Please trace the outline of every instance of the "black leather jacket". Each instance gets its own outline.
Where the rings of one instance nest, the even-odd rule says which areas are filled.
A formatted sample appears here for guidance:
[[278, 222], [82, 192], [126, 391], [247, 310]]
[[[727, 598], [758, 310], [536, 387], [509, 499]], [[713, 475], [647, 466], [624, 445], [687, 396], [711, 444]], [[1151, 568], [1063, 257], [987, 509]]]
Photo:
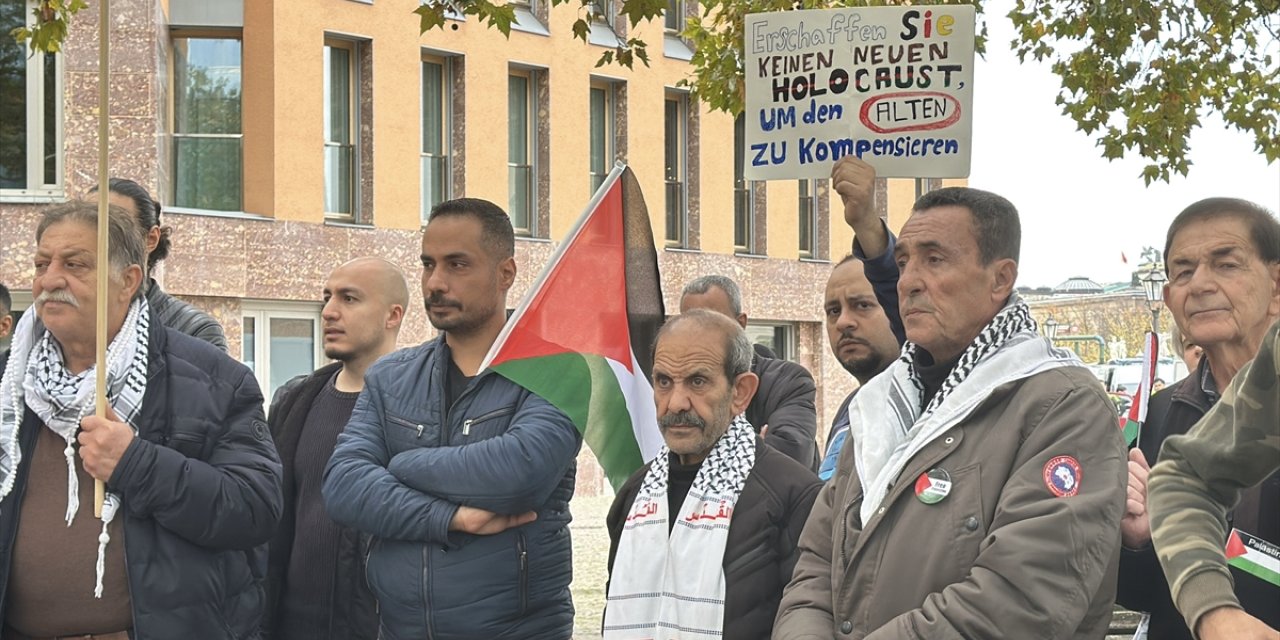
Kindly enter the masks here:
[[192, 305], [165, 293], [152, 278], [145, 296], [150, 306], [151, 317], [158, 320], [162, 325], [212, 344], [226, 352], [228, 347], [223, 328], [214, 318]]

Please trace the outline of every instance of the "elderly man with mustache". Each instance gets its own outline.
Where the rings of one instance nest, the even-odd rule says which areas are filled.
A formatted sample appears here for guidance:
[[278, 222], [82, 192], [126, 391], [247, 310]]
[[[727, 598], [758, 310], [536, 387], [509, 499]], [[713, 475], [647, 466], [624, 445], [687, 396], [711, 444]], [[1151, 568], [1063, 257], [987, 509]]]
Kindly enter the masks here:
[[[898, 301], [908, 341], [899, 359], [861, 389], [849, 406], [850, 434], [831, 481], [822, 489], [800, 541], [801, 555], [782, 600], [773, 635], [774, 639], [863, 638], [870, 640], [937, 638], [1104, 638], [1112, 613], [1126, 475], [1124, 444], [1115, 423], [1115, 411], [1098, 382], [1071, 353], [1055, 348], [1039, 335], [1025, 303], [1014, 293], [1020, 246], [1020, 225], [1016, 209], [1004, 198], [986, 191], [953, 187], [930, 192], [918, 200], [892, 251], [899, 270]], [[838, 165], [832, 184], [841, 195], [849, 192], [848, 178]]]
[[[119, 207], [110, 207], [110, 256], [97, 255], [97, 206], [77, 201], [47, 210], [38, 224], [34, 280], [35, 314], [25, 314], [16, 330], [0, 384], [0, 610], [5, 640], [26, 640], [71, 637], [103, 640], [256, 639], [262, 610], [266, 547], [281, 513], [281, 468], [263, 417], [261, 393], [251, 371], [214, 346], [163, 326], [154, 318], [144, 293], [146, 256], [143, 235], [133, 217]], [[95, 416], [95, 360], [96, 279], [108, 277], [106, 374], [108, 410], [105, 417]], [[94, 479], [105, 481], [108, 494], [100, 521], [93, 514]]]
[[618, 493], [607, 519], [611, 540], [608, 600], [604, 623], [604, 640], [720, 637], [747, 640], [768, 638], [779, 600], [797, 559], [797, 541], [821, 483], [807, 467], [764, 443], [744, 416], [759, 382], [751, 369], [753, 349], [742, 327], [723, 314], [695, 308], [667, 322], [657, 337], [652, 378], [659, 425], [666, 444], [655, 459], [630, 477]]

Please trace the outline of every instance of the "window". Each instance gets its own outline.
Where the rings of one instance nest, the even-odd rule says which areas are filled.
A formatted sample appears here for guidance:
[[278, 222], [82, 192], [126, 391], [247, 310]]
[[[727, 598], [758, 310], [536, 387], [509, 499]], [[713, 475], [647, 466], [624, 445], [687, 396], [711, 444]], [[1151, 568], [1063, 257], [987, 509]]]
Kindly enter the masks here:
[[667, 6], [664, 17], [664, 23], [665, 31], [677, 34], [684, 29], [684, 2], [681, 0], [667, 0]]
[[179, 207], [210, 210], [237, 211], [242, 209], [241, 48], [241, 41], [235, 37], [200, 36], [175, 34], [173, 46], [173, 205]]
[[11, 307], [9, 314], [13, 319], [10, 331], [10, 335], [0, 339], [0, 355], [11, 348], [12, 329], [17, 327], [18, 323], [24, 314], [30, 310], [33, 303], [33, 298], [31, 292], [10, 289], [11, 303]]
[[686, 187], [687, 171], [686, 157], [687, 141], [687, 99], [684, 94], [668, 93], [664, 106], [664, 148], [665, 208], [666, 216], [665, 237], [667, 246], [688, 247], [688, 228], [689, 224]]
[[593, 83], [589, 90], [590, 132], [589, 141], [589, 161], [590, 193], [594, 194], [611, 171], [615, 154], [615, 97], [614, 86], [609, 83]]
[[278, 388], [295, 376], [310, 373], [318, 367], [323, 356], [320, 332], [320, 316], [321, 308], [320, 304], [245, 301], [242, 317], [242, 334], [241, 361], [253, 371], [261, 386], [265, 400], [269, 402]]
[[589, 5], [589, 12], [592, 20], [601, 22], [607, 25], [612, 26], [614, 22], [613, 15], [612, 0], [590, 0]]
[[450, 59], [424, 55], [422, 63], [422, 138], [421, 161], [421, 220], [425, 222], [432, 208], [450, 197], [450, 180], [451, 176], [449, 159], [451, 128], [452, 82], [452, 65]]
[[358, 119], [356, 96], [359, 85], [357, 75], [356, 42], [328, 39], [324, 48], [324, 100], [323, 107], [325, 128], [324, 157], [325, 185], [324, 199], [325, 211], [328, 216], [342, 220], [354, 221], [357, 201], [357, 153], [355, 132]]
[[30, 18], [31, 6], [27, 0], [0, 0], [0, 61], [0, 150], [0, 197], [18, 199], [33, 197], [55, 198], [61, 195], [63, 167], [62, 120], [63, 87], [61, 69], [61, 56], [53, 54], [32, 55], [26, 47], [18, 44], [8, 35], [10, 29], [26, 23]]
[[533, 236], [536, 230], [538, 193], [535, 188], [537, 136], [538, 125], [535, 105], [536, 71], [520, 70], [511, 72], [508, 86], [509, 128], [508, 163], [509, 193], [508, 210], [516, 235]]
[[799, 242], [799, 257], [804, 258], [812, 258], [816, 257], [815, 249], [817, 244], [816, 205], [815, 186], [812, 180], [799, 180], [798, 212]]
[[741, 114], [735, 119], [734, 142], [734, 241], [736, 253], [755, 253], [754, 230], [754, 215], [750, 183], [744, 178], [745, 142], [745, 116]]
[[759, 344], [767, 347], [774, 352], [779, 359], [795, 361], [796, 355], [795, 326], [791, 324], [777, 324], [749, 322], [745, 330], [748, 337], [753, 344]]

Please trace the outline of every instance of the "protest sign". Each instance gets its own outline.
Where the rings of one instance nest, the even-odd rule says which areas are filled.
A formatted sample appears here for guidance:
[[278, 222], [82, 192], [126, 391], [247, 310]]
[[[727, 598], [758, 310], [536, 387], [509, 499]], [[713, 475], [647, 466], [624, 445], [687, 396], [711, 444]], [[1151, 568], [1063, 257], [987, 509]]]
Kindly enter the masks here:
[[836, 159], [853, 153], [874, 166], [881, 177], [968, 177], [970, 168], [975, 12], [970, 5], [916, 6], [770, 12], [745, 17], [745, 177], [749, 180], [827, 178]]

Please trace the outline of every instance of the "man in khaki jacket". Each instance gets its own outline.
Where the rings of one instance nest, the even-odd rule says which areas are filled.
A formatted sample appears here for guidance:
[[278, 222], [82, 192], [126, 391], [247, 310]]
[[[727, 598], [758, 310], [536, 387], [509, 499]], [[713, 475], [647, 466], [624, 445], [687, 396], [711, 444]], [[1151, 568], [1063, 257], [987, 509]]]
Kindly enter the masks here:
[[[1104, 638], [1110, 622], [1119, 552], [1119, 525], [1125, 502], [1126, 459], [1113, 408], [1099, 384], [1071, 353], [1053, 347], [1038, 334], [1025, 304], [1013, 293], [1021, 233], [1015, 208], [1002, 197], [975, 189], [948, 188], [926, 194], [917, 203], [894, 249], [901, 311], [908, 340], [903, 356], [861, 390], [850, 406], [850, 443], [841, 454], [834, 479], [822, 489], [800, 540], [801, 556], [781, 604], [773, 639]], [[871, 201], [854, 193], [838, 165], [832, 182], [847, 204]]]

